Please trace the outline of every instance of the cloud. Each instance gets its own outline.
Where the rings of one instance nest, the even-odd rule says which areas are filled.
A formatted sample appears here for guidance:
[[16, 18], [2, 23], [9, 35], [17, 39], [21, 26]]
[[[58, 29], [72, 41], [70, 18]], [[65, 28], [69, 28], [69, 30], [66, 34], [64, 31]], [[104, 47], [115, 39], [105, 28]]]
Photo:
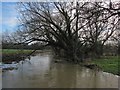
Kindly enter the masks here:
[[0, 23], [1, 26], [2, 24], [2, 31], [8, 30], [9, 31], [15, 31], [19, 23], [17, 17], [18, 17], [18, 13], [16, 7], [16, 3], [14, 2], [2, 2], [2, 18], [1, 16], [0, 21], [3, 21], [1, 22]]
[[18, 19], [15, 17], [11, 17], [9, 18], [5, 18], [2, 20], [2, 24], [7, 26], [10, 27], [15, 27], [18, 23]]
[[19, 2], [19, 0], [0, 0], [2, 2]]

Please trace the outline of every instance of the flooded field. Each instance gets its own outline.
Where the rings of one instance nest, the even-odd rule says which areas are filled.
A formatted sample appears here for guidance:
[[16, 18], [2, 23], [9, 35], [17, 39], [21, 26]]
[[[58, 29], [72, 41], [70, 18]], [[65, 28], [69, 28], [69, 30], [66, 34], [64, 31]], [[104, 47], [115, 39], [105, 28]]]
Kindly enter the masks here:
[[3, 72], [2, 75], [2, 87], [5, 88], [118, 88], [118, 78], [120, 78], [116, 75], [111, 74], [100, 71], [99, 72], [94, 70], [89, 69], [84, 67], [80, 67], [80, 65], [78, 65], [67, 63], [54, 63], [55, 58], [53, 58], [53, 56], [51, 52], [45, 51], [38, 54], [35, 56], [31, 56], [30, 60], [27, 59], [23, 62], [18, 63], [17, 65], [17, 69], [9, 70]]

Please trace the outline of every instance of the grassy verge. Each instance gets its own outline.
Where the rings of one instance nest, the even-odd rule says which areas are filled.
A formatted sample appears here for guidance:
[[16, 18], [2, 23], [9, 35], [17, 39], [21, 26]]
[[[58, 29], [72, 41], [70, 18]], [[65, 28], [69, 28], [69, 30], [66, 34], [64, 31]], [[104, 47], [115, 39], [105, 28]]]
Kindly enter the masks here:
[[0, 50], [0, 51], [2, 54], [2, 63], [12, 63], [14, 60], [14, 62], [18, 62], [25, 59], [27, 56], [28, 55], [34, 50], [26, 50], [12, 49], [4, 49]]
[[120, 75], [120, 68], [119, 70], [120, 64], [120, 55], [119, 57], [117, 56], [110, 56], [108, 57], [104, 57], [100, 59], [96, 59], [91, 62], [95, 64], [96, 64], [100, 67], [101, 67], [103, 71], [111, 73], [118, 75]]
[[3, 49], [1, 50], [0, 51], [1, 52], [3, 53], [1, 54], [10, 54], [8, 55], [17, 54], [23, 54], [27, 53], [25, 54], [32, 52], [32, 50], [25, 50], [13, 49]]

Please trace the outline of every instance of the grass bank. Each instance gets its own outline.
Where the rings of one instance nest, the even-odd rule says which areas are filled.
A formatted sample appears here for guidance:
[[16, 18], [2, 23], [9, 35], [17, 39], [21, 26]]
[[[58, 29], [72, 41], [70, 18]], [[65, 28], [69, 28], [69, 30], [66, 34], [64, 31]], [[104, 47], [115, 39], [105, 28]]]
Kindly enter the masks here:
[[1, 52], [3, 53], [1, 54], [10, 54], [8, 55], [17, 54], [26, 54], [32, 52], [34, 50], [26, 50], [14, 49], [3, 49], [1, 50], [0, 51]]
[[120, 76], [120, 68], [119, 70], [120, 64], [120, 56], [105, 56], [107, 57], [103, 57], [99, 59], [96, 59], [90, 62], [98, 65], [98, 66], [102, 68], [103, 71], [115, 74]]
[[0, 50], [0, 51], [2, 54], [2, 62], [5, 63], [12, 63], [13, 61], [18, 62], [21, 60], [23, 60], [27, 57], [26, 56], [30, 54], [33, 50], [27, 50], [13, 49], [4, 49]]

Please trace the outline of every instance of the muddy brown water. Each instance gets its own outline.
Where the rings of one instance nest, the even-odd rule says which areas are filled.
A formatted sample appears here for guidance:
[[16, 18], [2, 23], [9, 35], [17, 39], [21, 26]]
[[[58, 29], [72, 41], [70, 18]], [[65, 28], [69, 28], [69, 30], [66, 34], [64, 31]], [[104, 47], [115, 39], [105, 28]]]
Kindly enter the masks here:
[[53, 59], [54, 61], [52, 53], [47, 51], [45, 51], [38, 54], [36, 56], [32, 56], [30, 60], [25, 59], [27, 60], [22, 64], [20, 62], [17, 70], [12, 70], [3, 72], [2, 75], [2, 87], [5, 88], [118, 88], [118, 78], [120, 78], [116, 75], [115, 75], [108, 73], [104, 73], [106, 72], [92, 70], [84, 67], [80, 67], [80, 65], [71, 64], [65, 63], [55, 63], [54, 64]]
[[2, 69], [0, 69], [0, 90], [2, 89]]

